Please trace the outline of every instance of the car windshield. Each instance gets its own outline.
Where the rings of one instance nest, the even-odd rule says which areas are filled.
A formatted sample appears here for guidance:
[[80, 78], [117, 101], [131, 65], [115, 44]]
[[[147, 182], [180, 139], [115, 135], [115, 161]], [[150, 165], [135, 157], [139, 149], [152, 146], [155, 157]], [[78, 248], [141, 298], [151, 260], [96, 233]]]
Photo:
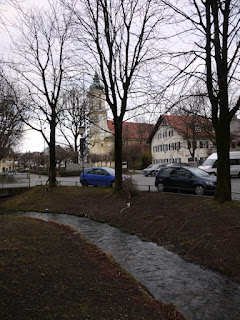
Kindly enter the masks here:
[[216, 159], [207, 159], [203, 162], [202, 166], [211, 166], [215, 163]]
[[202, 170], [197, 168], [193, 168], [189, 167], [188, 170], [196, 176], [199, 177], [209, 177], [209, 174], [206, 172]]
[[112, 168], [105, 168], [105, 169], [109, 174], [114, 175], [115, 175], [115, 170]]

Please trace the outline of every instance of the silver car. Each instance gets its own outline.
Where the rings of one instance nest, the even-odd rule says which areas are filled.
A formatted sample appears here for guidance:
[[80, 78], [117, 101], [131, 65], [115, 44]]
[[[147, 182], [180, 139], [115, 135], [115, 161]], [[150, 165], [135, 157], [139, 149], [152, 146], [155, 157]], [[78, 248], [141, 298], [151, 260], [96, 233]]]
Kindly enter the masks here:
[[142, 171], [142, 174], [146, 176], [155, 176], [157, 171], [162, 167], [166, 165], [164, 164], [152, 164], [146, 168]]

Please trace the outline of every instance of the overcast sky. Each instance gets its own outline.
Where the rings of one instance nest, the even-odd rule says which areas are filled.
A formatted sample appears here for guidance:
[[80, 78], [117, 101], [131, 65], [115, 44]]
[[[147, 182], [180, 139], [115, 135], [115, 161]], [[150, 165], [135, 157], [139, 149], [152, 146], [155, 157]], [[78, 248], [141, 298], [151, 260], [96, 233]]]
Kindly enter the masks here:
[[[0, 9], [4, 16], [7, 22], [7, 27], [9, 32], [5, 28], [0, 28], [0, 37], [1, 41], [0, 52], [1, 57], [7, 58], [10, 52], [10, 45], [11, 39], [8, 32], [13, 33], [14, 35], [14, 29], [9, 25], [13, 20], [15, 16], [15, 12], [14, 8], [4, 1], [0, 1]], [[42, 152], [44, 148], [44, 141], [42, 135], [38, 132], [33, 130], [29, 130], [27, 126], [24, 134], [24, 138], [19, 145], [16, 151], [24, 152], [28, 152], [28, 151], [32, 152], [37, 151]], [[21, 0], [21, 4], [24, 6], [31, 4], [36, 4], [36, 0]], [[43, 5], [47, 5], [47, 0], [37, 0], [37, 4]]]
[[[24, 152], [31, 151], [31, 152], [36, 151], [43, 151], [44, 147], [44, 141], [42, 135], [36, 131], [30, 130], [26, 130], [23, 141], [21, 145], [19, 145], [18, 151]], [[6, 29], [2, 28], [0, 23], [0, 37], [1, 41], [0, 52], [0, 56], [7, 57], [10, 52], [9, 44], [11, 40], [9, 35]], [[10, 22], [14, 19], [15, 15], [15, 10], [8, 4], [7, 4], [6, 0], [0, 0], [0, 10], [4, 15], [8, 21], [8, 27], [10, 32], [14, 34], [14, 30], [10, 26]], [[47, 6], [48, 0], [20, 0], [22, 6], [27, 6], [32, 4], [37, 5], [43, 6]]]

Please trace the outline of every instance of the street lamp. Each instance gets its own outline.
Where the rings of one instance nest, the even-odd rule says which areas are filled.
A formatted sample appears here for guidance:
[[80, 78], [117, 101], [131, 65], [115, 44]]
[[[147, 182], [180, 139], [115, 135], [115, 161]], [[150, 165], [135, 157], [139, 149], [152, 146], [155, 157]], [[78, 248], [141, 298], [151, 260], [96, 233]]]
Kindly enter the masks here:
[[83, 181], [84, 179], [84, 155], [85, 143], [85, 139], [84, 135], [85, 131], [85, 126], [80, 126], [79, 129], [79, 134], [81, 135], [80, 142], [80, 150], [82, 162], [82, 167], [83, 177]]

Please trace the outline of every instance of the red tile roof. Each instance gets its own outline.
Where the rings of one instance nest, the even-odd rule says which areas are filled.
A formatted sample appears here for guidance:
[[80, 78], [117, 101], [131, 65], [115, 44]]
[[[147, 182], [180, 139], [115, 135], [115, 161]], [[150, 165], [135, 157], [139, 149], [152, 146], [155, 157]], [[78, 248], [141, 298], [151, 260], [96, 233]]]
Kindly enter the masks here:
[[170, 126], [174, 128], [179, 134], [183, 135], [187, 134], [186, 133], [187, 128], [189, 130], [188, 134], [191, 135], [193, 134], [191, 125], [198, 126], [202, 127], [201, 128], [201, 132], [198, 132], [198, 135], [206, 135], [206, 130], [204, 130], [204, 126], [207, 129], [211, 128], [211, 124], [210, 123], [206, 118], [193, 116], [163, 116], [163, 117], [167, 123], [168, 122]]
[[[151, 131], [153, 130], [154, 125], [146, 123], [127, 122], [123, 122], [122, 132], [123, 138], [127, 139], [140, 140], [147, 140]], [[109, 120], [107, 120], [108, 124], [109, 130], [113, 132], [113, 135], [115, 131], [114, 122], [115, 121]]]
[[183, 116], [163, 115], [161, 116], [160, 116], [157, 122], [148, 138], [147, 142], [150, 143], [153, 137], [154, 136], [163, 120], [164, 120], [174, 129], [182, 136], [186, 135], [187, 129], [188, 131], [188, 136], [191, 136], [193, 133], [191, 129], [191, 124], [194, 124], [194, 126], [200, 126], [202, 131], [197, 133], [198, 136], [204, 136], [208, 135], [211, 131], [212, 126], [210, 121], [203, 117], [197, 116]]

